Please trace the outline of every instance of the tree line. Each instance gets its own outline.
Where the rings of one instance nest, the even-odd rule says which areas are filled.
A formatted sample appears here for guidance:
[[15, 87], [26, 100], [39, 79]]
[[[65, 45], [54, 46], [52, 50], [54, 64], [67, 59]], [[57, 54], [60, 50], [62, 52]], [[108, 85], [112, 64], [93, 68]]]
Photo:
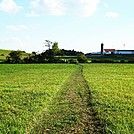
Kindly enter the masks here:
[[[27, 56], [22, 58], [22, 55], [26, 52], [18, 50], [16, 51], [11, 51], [4, 62], [5, 63], [83, 63], [87, 62], [87, 58], [84, 54], [84, 53], [73, 50], [71, 50], [59, 49], [58, 44], [58, 42], [56, 42], [52, 43], [52, 48], [50, 48], [50, 46], [49, 42], [47, 42], [48, 44], [49, 49], [41, 53], [33, 52]], [[68, 55], [68, 59], [63, 58], [66, 57], [67, 57]], [[72, 57], [76, 57], [77, 58], [72, 58]], [[46, 41], [48, 41], [47, 39]]]

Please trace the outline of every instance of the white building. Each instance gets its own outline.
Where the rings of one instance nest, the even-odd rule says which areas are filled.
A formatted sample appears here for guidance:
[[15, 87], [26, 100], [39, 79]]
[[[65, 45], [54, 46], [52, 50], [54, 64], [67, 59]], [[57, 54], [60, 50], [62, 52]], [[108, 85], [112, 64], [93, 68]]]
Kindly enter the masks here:
[[134, 54], [134, 50], [115, 50], [115, 54]]

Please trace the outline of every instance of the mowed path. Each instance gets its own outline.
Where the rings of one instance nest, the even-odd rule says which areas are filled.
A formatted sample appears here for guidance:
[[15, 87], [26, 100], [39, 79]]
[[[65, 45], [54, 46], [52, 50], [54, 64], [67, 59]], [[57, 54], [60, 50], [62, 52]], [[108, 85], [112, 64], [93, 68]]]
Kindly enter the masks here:
[[62, 91], [58, 93], [57, 93], [56, 97], [54, 97], [51, 103], [50, 103], [46, 113], [42, 116], [40, 120], [30, 132], [31, 133], [45, 134], [43, 133], [53, 134], [57, 133], [60, 134], [100, 134], [104, 132], [103, 127], [100, 123], [100, 121], [97, 117], [96, 113], [95, 113], [92, 105], [92, 101], [91, 97], [90, 90], [83, 76], [83, 67], [80, 65], [76, 65], [76, 70], [71, 76], [68, 81], [63, 87]]

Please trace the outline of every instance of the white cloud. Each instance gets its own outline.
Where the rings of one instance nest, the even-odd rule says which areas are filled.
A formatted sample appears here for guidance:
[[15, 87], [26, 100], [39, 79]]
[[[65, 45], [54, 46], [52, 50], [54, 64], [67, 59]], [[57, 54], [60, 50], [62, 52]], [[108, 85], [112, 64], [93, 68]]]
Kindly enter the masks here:
[[40, 15], [35, 12], [37, 11], [32, 10], [31, 13], [26, 14], [27, 17], [33, 17], [38, 16]]
[[8, 49], [15, 50], [19, 50], [17, 49], [23, 50], [29, 47], [29, 45], [20, 39], [16, 37], [12, 37], [8, 38], [0, 39], [0, 44], [2, 49]]
[[44, 14], [44, 13], [53, 15], [57, 16], [55, 15], [59, 16], [67, 14], [83, 16], [92, 16], [95, 12], [97, 9], [98, 3], [99, 5], [100, 0], [76, 0], [78, 1], [74, 0], [34, 0], [31, 2], [31, 6], [32, 10], [37, 11], [34, 13], [39, 14]]
[[6, 28], [7, 30], [11, 30], [16, 31], [25, 30], [29, 28], [25, 25], [7, 25]]
[[53, 15], [60, 16], [64, 14], [64, 6], [62, 1], [64, 0], [35, 0], [31, 2], [32, 13], [34, 10], [34, 15], [30, 15], [33, 16], [36, 14], [37, 15], [41, 14], [39, 15], [46, 13]]
[[15, 0], [3, 0], [0, 4], [0, 10], [6, 12], [16, 12], [22, 9], [24, 8], [22, 6], [18, 6], [14, 1]]
[[105, 16], [110, 17], [118, 17], [120, 15], [116, 12], [109, 12], [105, 14], [107, 15]]
[[62, 0], [45, 0], [45, 4], [47, 8], [48, 12], [50, 12], [50, 14], [54, 15], [58, 15], [59, 16], [64, 14], [65, 7], [64, 6], [62, 2]]
[[83, 11], [82, 15], [85, 16], [92, 16], [97, 9], [97, 5], [99, 4], [100, 0], [80, 0], [80, 5]]

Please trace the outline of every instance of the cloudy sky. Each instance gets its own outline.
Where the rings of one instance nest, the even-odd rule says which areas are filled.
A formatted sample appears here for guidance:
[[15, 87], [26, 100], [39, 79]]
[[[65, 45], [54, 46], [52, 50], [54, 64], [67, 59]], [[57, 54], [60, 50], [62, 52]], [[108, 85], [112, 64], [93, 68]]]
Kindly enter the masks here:
[[57, 41], [59, 44], [59, 48], [63, 49], [73, 49], [87, 53], [87, 52], [100, 51], [100, 44], [103, 43], [105, 44], [105, 48], [126, 49], [134, 49], [134, 0], [0, 0], [0, 49], [24, 50], [28, 52], [35, 51], [42, 51], [47, 49], [44, 45], [45, 40]]

